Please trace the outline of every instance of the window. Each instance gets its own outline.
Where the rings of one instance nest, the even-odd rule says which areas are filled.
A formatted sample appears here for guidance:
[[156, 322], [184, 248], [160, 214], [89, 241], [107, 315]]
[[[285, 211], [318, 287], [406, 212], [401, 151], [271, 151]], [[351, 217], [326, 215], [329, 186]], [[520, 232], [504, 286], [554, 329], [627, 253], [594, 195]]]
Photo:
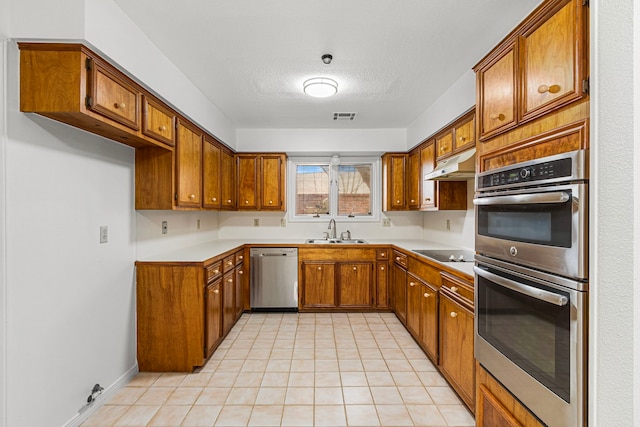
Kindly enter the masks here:
[[291, 158], [289, 170], [289, 198], [290, 202], [289, 217], [290, 221], [324, 221], [328, 218], [338, 218], [342, 220], [363, 221], [377, 221], [379, 217], [379, 187], [378, 180], [380, 163], [378, 158], [344, 158], [337, 162], [327, 158]]

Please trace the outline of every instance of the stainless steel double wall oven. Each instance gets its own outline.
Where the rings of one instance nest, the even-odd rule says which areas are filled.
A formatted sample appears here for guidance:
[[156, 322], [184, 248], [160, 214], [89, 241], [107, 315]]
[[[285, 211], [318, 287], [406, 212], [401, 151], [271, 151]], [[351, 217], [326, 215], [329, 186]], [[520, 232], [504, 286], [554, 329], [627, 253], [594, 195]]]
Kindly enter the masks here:
[[476, 282], [475, 352], [477, 360], [544, 423], [550, 426], [582, 426], [586, 424], [586, 397], [588, 298], [588, 150], [579, 150], [480, 173], [476, 178], [476, 196], [474, 200], [476, 220], [476, 265], [474, 269]]

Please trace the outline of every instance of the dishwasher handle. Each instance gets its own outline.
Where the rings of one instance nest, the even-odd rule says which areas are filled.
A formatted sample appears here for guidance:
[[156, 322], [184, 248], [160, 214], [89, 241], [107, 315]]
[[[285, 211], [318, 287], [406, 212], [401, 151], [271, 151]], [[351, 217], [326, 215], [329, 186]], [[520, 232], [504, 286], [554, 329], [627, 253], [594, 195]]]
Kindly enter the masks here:
[[258, 255], [264, 257], [279, 256], [290, 256], [293, 254], [283, 253], [261, 253]]

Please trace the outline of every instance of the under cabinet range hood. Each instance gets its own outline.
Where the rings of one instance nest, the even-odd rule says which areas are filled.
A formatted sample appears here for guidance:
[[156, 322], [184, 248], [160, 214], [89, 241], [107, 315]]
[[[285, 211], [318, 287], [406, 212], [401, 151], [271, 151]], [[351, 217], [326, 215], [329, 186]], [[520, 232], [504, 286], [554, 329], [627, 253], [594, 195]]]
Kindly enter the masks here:
[[463, 180], [470, 179], [475, 177], [475, 155], [476, 149], [472, 148], [461, 153], [450, 157], [437, 163], [435, 169], [431, 172], [424, 175], [424, 180]]

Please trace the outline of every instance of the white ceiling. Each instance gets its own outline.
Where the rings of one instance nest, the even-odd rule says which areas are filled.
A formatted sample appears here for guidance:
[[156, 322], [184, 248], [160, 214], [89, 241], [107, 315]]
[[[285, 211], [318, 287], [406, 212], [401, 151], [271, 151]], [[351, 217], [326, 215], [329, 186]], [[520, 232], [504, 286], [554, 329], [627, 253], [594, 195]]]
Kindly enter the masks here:
[[[199, 0], [114, 0], [147, 35], [238, 128], [406, 128], [452, 84], [474, 65], [527, 15], [541, 0]], [[331, 77], [339, 82], [339, 93], [332, 98], [318, 99], [309, 97], [302, 92], [302, 81], [315, 76]], [[355, 121], [333, 121], [333, 112], [358, 112]], [[329, 65], [323, 64], [320, 58], [323, 53], [331, 53], [335, 60]]]

